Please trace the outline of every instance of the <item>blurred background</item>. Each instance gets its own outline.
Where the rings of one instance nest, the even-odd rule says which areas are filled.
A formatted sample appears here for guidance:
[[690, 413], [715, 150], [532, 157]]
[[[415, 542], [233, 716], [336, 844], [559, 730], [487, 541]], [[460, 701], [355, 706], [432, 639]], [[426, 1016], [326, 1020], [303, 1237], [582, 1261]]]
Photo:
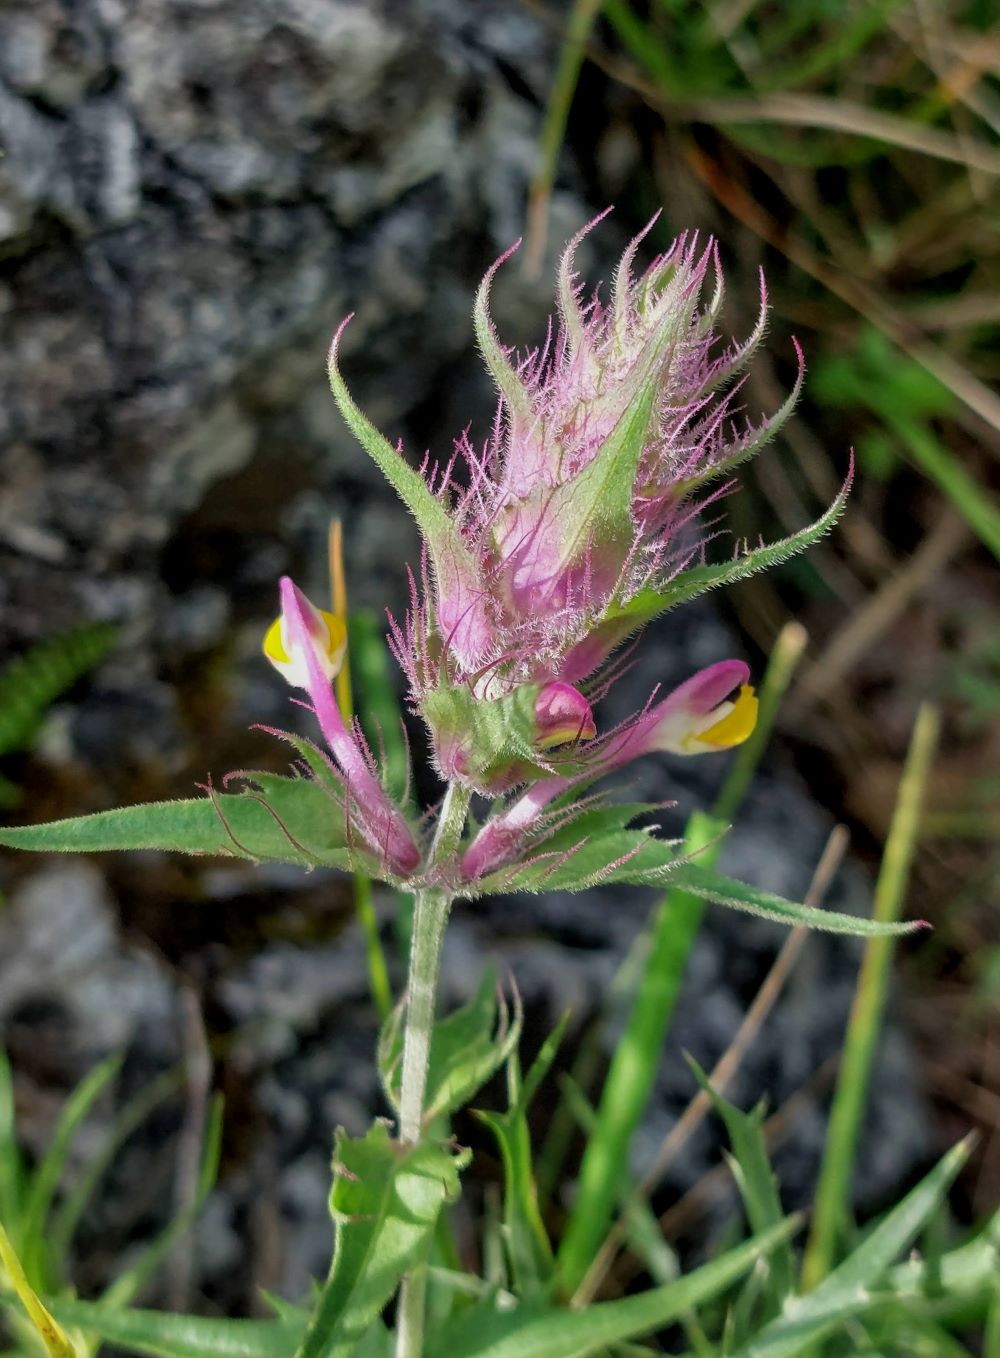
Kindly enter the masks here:
[[[856, 1187], [861, 1210], [876, 1210], [970, 1126], [984, 1135], [953, 1204], [960, 1220], [979, 1220], [1000, 1197], [1000, 899], [1000, 610], [998, 604], [1000, 25], [991, 0], [552, 0], [6, 0], [0, 11], [0, 643], [0, 785], [6, 817], [37, 820], [180, 794], [233, 768], [285, 766], [283, 751], [250, 724], [302, 724], [258, 650], [284, 571], [324, 594], [328, 518], [342, 516], [352, 608], [401, 611], [416, 532], [336, 415], [323, 370], [330, 334], [353, 311], [343, 366], [360, 405], [415, 458], [445, 451], [467, 425], [485, 437], [495, 402], [472, 347], [471, 297], [483, 270], [519, 236], [526, 240], [496, 287], [497, 325], [510, 344], [539, 338], [550, 308], [554, 263], [566, 239], [609, 203], [616, 209], [580, 254], [594, 284], [657, 209], [650, 250], [688, 227], [719, 237], [728, 286], [723, 330], [741, 336], [753, 328], [763, 267], [772, 308], [769, 338], [743, 391], [748, 416], [778, 407], [795, 378], [794, 335], [809, 365], [799, 411], [725, 504], [735, 537], [780, 537], [813, 519], [837, 492], [854, 448], [859, 474], [843, 524], [806, 558], [658, 622], [606, 717], [713, 659], [743, 654], [759, 673], [783, 624], [799, 621], [810, 637], [769, 754], [726, 847], [726, 870], [800, 899], [833, 824], [849, 826], [853, 848], [830, 902], [866, 911], [919, 702], [939, 703], [944, 723], [906, 913], [933, 921], [934, 935], [902, 945]], [[370, 1062], [376, 1025], [349, 886], [329, 875], [137, 854], [124, 860], [2, 860], [0, 1032], [13, 1067], [19, 1133], [34, 1155], [45, 1148], [66, 1095], [99, 1058], [121, 1051], [125, 1062], [84, 1123], [79, 1154], [159, 1076], [164, 1090], [84, 1217], [76, 1277], [86, 1295], [195, 1192], [196, 1132], [211, 1087], [227, 1096], [221, 1172], [193, 1241], [146, 1300], [249, 1312], [260, 1285], [299, 1295], [325, 1263], [328, 1139], [335, 1123], [358, 1132], [382, 1106]], [[446, 1001], [467, 995], [487, 954], [511, 964], [537, 1037], [571, 1004], [570, 1059], [650, 905], [649, 893], [618, 891], [581, 897], [509, 900], [459, 911], [446, 953]], [[859, 947], [811, 938], [785, 996], [743, 1065], [733, 1096], [747, 1105], [763, 1094], [780, 1113], [778, 1161], [790, 1207], [809, 1200]], [[701, 937], [637, 1160], [651, 1154], [693, 1091], [682, 1047], [708, 1067], [726, 1045], [783, 938], [776, 926], [713, 912]], [[713, 1129], [706, 1126], [675, 1161], [659, 1201], [684, 1249], [703, 1248], [720, 1192]], [[710, 798], [725, 759], [645, 770], [642, 793], [677, 800], [679, 819]], [[419, 786], [429, 800], [435, 788], [414, 730]], [[392, 953], [394, 902], [378, 902]], [[476, 1169], [487, 1191], [492, 1170], [484, 1147]]]

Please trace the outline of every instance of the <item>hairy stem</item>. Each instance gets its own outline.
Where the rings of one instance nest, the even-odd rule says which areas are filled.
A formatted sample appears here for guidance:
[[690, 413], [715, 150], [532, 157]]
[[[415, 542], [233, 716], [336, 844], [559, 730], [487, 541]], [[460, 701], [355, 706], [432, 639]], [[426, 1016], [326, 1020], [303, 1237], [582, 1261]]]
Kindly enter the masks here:
[[[431, 888], [416, 892], [410, 955], [404, 1038], [399, 1132], [402, 1142], [416, 1144], [420, 1139], [442, 943], [453, 896], [446, 890]], [[426, 1267], [422, 1264], [403, 1279], [398, 1306], [396, 1358], [420, 1358], [423, 1342]], [[455, 855], [464, 830], [471, 794], [454, 783], [450, 785], [444, 798], [429, 859], [429, 868]]]
[[416, 1143], [420, 1140], [422, 1113], [435, 1008], [436, 990], [441, 948], [450, 904], [450, 897], [443, 891], [427, 890], [416, 894], [409, 970], [400, 1107], [400, 1137], [405, 1142]]

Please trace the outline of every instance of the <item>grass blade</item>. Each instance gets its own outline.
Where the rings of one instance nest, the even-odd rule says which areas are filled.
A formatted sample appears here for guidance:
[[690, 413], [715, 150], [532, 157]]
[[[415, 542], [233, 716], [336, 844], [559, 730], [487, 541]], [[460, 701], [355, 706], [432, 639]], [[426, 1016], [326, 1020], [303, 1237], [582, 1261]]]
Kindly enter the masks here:
[[120, 1069], [122, 1059], [116, 1056], [101, 1062], [77, 1085], [63, 1109], [48, 1149], [31, 1179], [24, 1213], [21, 1249], [25, 1272], [34, 1286], [45, 1292], [57, 1280], [51, 1277], [51, 1256], [48, 1239], [48, 1216], [57, 1185], [64, 1168], [73, 1138], [95, 1102]]
[[[884, 1010], [893, 943], [890, 937], [873, 937], [867, 942], [847, 1031], [817, 1191], [814, 1214], [803, 1265], [803, 1286], [808, 1289], [820, 1283], [832, 1267], [842, 1230], [845, 1205], [849, 1203], [852, 1172], [876, 1043]], [[918, 714], [875, 892], [874, 919], [887, 924], [899, 919], [918, 831], [922, 799], [937, 744], [939, 721], [937, 710], [926, 704]]]

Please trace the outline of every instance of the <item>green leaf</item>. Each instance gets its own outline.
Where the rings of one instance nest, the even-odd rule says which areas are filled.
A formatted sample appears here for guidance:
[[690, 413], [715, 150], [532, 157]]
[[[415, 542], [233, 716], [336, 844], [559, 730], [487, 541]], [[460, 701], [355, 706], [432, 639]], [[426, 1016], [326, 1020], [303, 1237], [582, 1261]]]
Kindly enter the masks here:
[[252, 777], [256, 789], [201, 798], [142, 804], [44, 824], [0, 828], [0, 845], [39, 852], [91, 852], [150, 849], [284, 862], [306, 866], [367, 867], [378, 872], [377, 864], [355, 845], [347, 847], [344, 821], [338, 806], [317, 780], [255, 773]]
[[[733, 1153], [730, 1165], [744, 1204], [752, 1231], [759, 1233], [767, 1230], [784, 1219], [776, 1179], [763, 1134], [764, 1108], [759, 1104], [749, 1115], [738, 1109], [713, 1088], [706, 1074], [692, 1057], [687, 1056], [688, 1063], [725, 1125]], [[778, 1312], [794, 1286], [794, 1261], [790, 1245], [786, 1241], [769, 1256], [765, 1293], [771, 1305], [767, 1317]]]
[[934, 1169], [882, 1219], [855, 1251], [811, 1292], [786, 1300], [782, 1314], [765, 1326], [752, 1341], [739, 1350], [735, 1358], [791, 1358], [811, 1348], [842, 1321], [861, 1314], [882, 1300], [875, 1289], [895, 1258], [911, 1243], [943, 1198], [970, 1153], [971, 1141], [967, 1139], [948, 1152]]
[[744, 1244], [670, 1284], [631, 1297], [595, 1304], [579, 1310], [548, 1308], [538, 1303], [529, 1303], [512, 1310], [498, 1310], [490, 1306], [477, 1306], [449, 1323], [427, 1344], [427, 1358], [556, 1358], [574, 1358], [670, 1325], [686, 1312], [720, 1294], [753, 1265], [756, 1260], [794, 1232], [798, 1224], [794, 1218], [773, 1231]]
[[477, 567], [443, 501], [432, 492], [424, 477], [408, 465], [401, 453], [380, 433], [355, 404], [337, 366], [340, 333], [330, 351], [329, 379], [337, 405], [347, 425], [389, 482], [413, 516], [428, 546], [438, 582], [453, 598], [481, 589]]
[[210, 1318], [136, 1309], [113, 1309], [99, 1303], [59, 1299], [50, 1303], [51, 1311], [62, 1324], [83, 1329], [117, 1346], [162, 1358], [288, 1358], [301, 1334], [300, 1325], [280, 1320], [242, 1320]]
[[475, 884], [474, 895], [513, 891], [582, 890], [599, 883], [615, 882], [651, 886], [668, 884], [695, 896], [782, 923], [857, 936], [904, 934], [923, 927], [922, 922], [882, 923], [870, 919], [806, 906], [720, 875], [679, 850], [676, 842], [657, 839], [650, 829], [628, 829], [629, 821], [657, 810], [646, 803], [604, 805], [584, 812], [534, 847], [528, 862], [493, 873]]
[[910, 1299], [941, 1290], [951, 1296], [975, 1294], [995, 1280], [1000, 1269], [1000, 1209], [983, 1226], [974, 1238], [942, 1255], [932, 1266], [927, 1259], [911, 1259], [894, 1267], [886, 1280], [894, 1295]]
[[851, 482], [850, 476], [827, 510], [810, 525], [779, 541], [747, 551], [726, 562], [689, 568], [678, 575], [663, 593], [664, 607], [673, 607], [712, 589], [732, 584], [756, 573], [783, 563], [813, 545], [832, 529], [844, 511]]
[[832, 529], [844, 511], [851, 482], [850, 476], [827, 510], [813, 523], [784, 539], [741, 553], [727, 562], [693, 567], [681, 572], [662, 590], [645, 589], [626, 602], [609, 608], [601, 627], [610, 635], [622, 640], [667, 610], [713, 589], [732, 584], [785, 562], [813, 545]]
[[692, 862], [678, 864], [670, 880], [687, 892], [705, 899], [788, 925], [801, 925], [823, 931], [858, 936], [893, 935], [910, 933], [925, 926], [922, 921], [884, 923], [868, 918], [835, 912], [791, 902], [773, 894], [715, 873]]
[[[78, 1358], [75, 1346], [32, 1287], [19, 1258], [4, 1228], [0, 1224], [0, 1263], [6, 1283], [19, 1299], [36, 1338], [41, 1341], [50, 1358]], [[7, 1317], [13, 1330], [21, 1329], [19, 1314], [17, 1318]]]
[[510, 1265], [510, 1273], [519, 1296], [528, 1297], [548, 1289], [554, 1274], [553, 1253], [540, 1213], [531, 1154], [531, 1143], [526, 1114], [533, 1097], [556, 1055], [568, 1018], [566, 1014], [543, 1045], [525, 1080], [521, 1081], [520, 1064], [516, 1049], [511, 1053], [508, 1063], [509, 1108], [504, 1114], [477, 1110], [477, 1115], [491, 1130], [496, 1138], [504, 1168], [504, 1218], [505, 1242]]
[[98, 1150], [77, 1170], [48, 1227], [48, 1243], [57, 1262], [64, 1258], [95, 1189], [109, 1168], [117, 1159], [122, 1147], [128, 1139], [151, 1115], [160, 1104], [185, 1086], [186, 1076], [182, 1065], [166, 1071], [141, 1089], [114, 1117]]
[[[498, 991], [495, 969], [486, 968], [475, 997], [466, 1005], [435, 1023], [432, 1035], [423, 1116], [426, 1125], [463, 1107], [514, 1051], [522, 1029], [520, 1001], [515, 990], [513, 1021], [509, 1017], [506, 1004]], [[402, 1009], [397, 1009], [387, 1021], [379, 1042], [378, 1065], [386, 1093], [395, 1108], [399, 1108], [403, 1044]]]
[[496, 385], [515, 418], [531, 421], [531, 410], [527, 392], [513, 368], [498, 337], [489, 313], [489, 303], [492, 283], [502, 259], [487, 270], [477, 291], [473, 312], [474, 331], [481, 351]]
[[656, 382], [647, 380], [604, 441], [597, 455], [580, 473], [554, 490], [546, 487], [538, 492], [542, 503], [550, 507], [545, 512], [550, 532], [560, 536], [563, 564], [581, 562], [595, 544], [618, 549], [622, 556], [631, 547], [635, 531], [632, 504], [635, 480], [643, 452], [648, 442], [648, 433], [656, 390]]
[[114, 1055], [100, 1063], [83, 1078], [70, 1095], [61, 1113], [48, 1148], [30, 1180], [21, 1227], [20, 1250], [26, 1274], [38, 1290], [46, 1291], [58, 1281], [53, 1275], [53, 1262], [49, 1258], [48, 1218], [55, 1191], [64, 1168], [74, 1136], [99, 1096], [119, 1071], [123, 1059]]
[[25, 1167], [17, 1137], [13, 1080], [10, 1064], [5, 1052], [0, 1049], [0, 1217], [19, 1239], [18, 1224], [22, 1207], [26, 1181]]
[[656, 807], [644, 803], [618, 803], [589, 809], [537, 844], [533, 849], [528, 862], [495, 872], [475, 884], [475, 895], [514, 891], [581, 890], [603, 881], [663, 881], [676, 865], [678, 857], [675, 842], [655, 838], [648, 829], [628, 829], [629, 823], [638, 817], [655, 813]]
[[378, 1122], [362, 1139], [351, 1139], [339, 1131], [334, 1150], [335, 1177], [330, 1208], [336, 1222], [336, 1241], [332, 1266], [296, 1358], [349, 1358], [392, 1296], [403, 1274], [425, 1257], [442, 1206], [459, 1195], [459, 1171], [468, 1163], [469, 1154], [425, 1142], [413, 1147], [392, 1141], [385, 1125]]

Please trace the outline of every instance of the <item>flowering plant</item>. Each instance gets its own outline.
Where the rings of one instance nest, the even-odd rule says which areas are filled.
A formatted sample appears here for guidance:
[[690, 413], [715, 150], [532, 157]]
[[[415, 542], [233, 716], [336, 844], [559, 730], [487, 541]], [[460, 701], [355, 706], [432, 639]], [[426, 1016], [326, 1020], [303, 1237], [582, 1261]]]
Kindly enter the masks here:
[[[406, 618], [390, 621], [390, 639], [445, 788], [440, 804], [421, 816], [390, 791], [377, 757], [331, 686], [348, 659], [346, 619], [313, 604], [290, 578], [280, 581], [280, 614], [264, 638], [264, 654], [313, 711], [326, 748], [280, 731], [297, 755], [291, 776], [241, 772], [201, 799], [161, 803], [2, 832], [2, 843], [38, 850], [164, 849], [344, 868], [402, 888], [416, 898], [407, 990], [381, 1035], [378, 1064], [399, 1128], [377, 1123], [361, 1141], [337, 1134], [332, 1209], [338, 1233], [330, 1277], [309, 1314], [288, 1308], [241, 1353], [325, 1356], [384, 1352], [388, 1340], [380, 1314], [402, 1281], [395, 1324], [399, 1358], [430, 1352], [565, 1355], [592, 1349], [580, 1312], [549, 1321], [556, 1283], [547, 1239], [523, 1176], [509, 1226], [514, 1294], [485, 1293], [466, 1317], [456, 1306], [440, 1334], [427, 1339], [423, 1301], [428, 1250], [469, 1155], [449, 1142], [441, 1124], [503, 1064], [508, 1065], [512, 1110], [492, 1118], [510, 1174], [517, 1175], [525, 1105], [553, 1052], [521, 1083], [517, 1062], [518, 1014], [511, 1022], [489, 978], [469, 1006], [435, 1024], [435, 991], [442, 935], [452, 902], [495, 892], [583, 889], [597, 882], [682, 886], [687, 893], [777, 919], [848, 933], [893, 933], [905, 928], [796, 904], [718, 875], [704, 861], [632, 822], [655, 807], [617, 804], [593, 785], [641, 757], [659, 753], [687, 757], [731, 749], [751, 736], [758, 709], [746, 664], [722, 658], [612, 727], [602, 726], [601, 703], [640, 630], [675, 605], [782, 561], [816, 541], [839, 518], [849, 485], [819, 520], [789, 538], [715, 560], [703, 513], [731, 489], [731, 473], [775, 434], [796, 402], [803, 369], [782, 408], [757, 424], [740, 422], [741, 375], [765, 333], [766, 297], [748, 341], [720, 348], [714, 330], [724, 291], [716, 246], [685, 235], [638, 273], [637, 252], [652, 224], [625, 250], [608, 300], [586, 294], [574, 270], [575, 253], [590, 223], [566, 248], [559, 271], [559, 317], [538, 349], [518, 355], [503, 347], [489, 315], [490, 289], [501, 259], [486, 273], [474, 309], [476, 336], [500, 396], [492, 433], [480, 447], [463, 434], [449, 458], [414, 469], [356, 407], [338, 367], [343, 325], [329, 357], [332, 389], [343, 418], [414, 516], [425, 543]], [[778, 1220], [753, 1242], [698, 1273], [686, 1307], [728, 1283], [768, 1250], [782, 1248], [791, 1228]], [[679, 1296], [649, 1293], [655, 1304], [617, 1311], [603, 1339], [615, 1343], [678, 1314]], [[65, 1303], [56, 1315], [115, 1338], [114, 1324]], [[173, 1354], [139, 1326], [138, 1348]]]

